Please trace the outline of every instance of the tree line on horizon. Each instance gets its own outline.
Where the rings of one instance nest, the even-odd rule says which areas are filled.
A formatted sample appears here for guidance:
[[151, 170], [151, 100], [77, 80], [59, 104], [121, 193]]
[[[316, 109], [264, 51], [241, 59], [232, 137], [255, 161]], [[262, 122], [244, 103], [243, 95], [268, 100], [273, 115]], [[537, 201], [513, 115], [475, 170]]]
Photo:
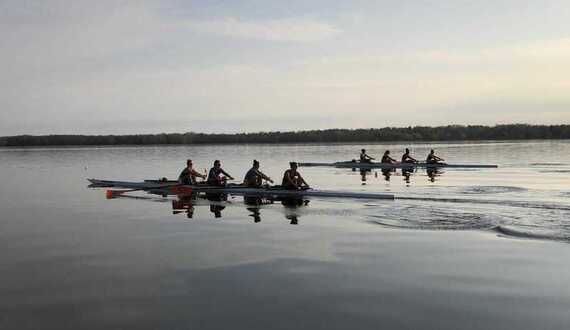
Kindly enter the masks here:
[[546, 139], [570, 139], [570, 125], [538, 125], [512, 124], [510, 125], [482, 126], [476, 125], [454, 125], [434, 127], [393, 127], [362, 129], [337, 129], [315, 130], [283, 132], [278, 131], [274, 132], [243, 133], [229, 134], [184, 133], [123, 135], [43, 135], [39, 136], [27, 135], [0, 137], [0, 146], [72, 146], [107, 145], [180, 145], [203, 144], [248, 144], [261, 143], [265, 144], [284, 143], [322, 143], [367, 142], [412, 141], [507, 140]]

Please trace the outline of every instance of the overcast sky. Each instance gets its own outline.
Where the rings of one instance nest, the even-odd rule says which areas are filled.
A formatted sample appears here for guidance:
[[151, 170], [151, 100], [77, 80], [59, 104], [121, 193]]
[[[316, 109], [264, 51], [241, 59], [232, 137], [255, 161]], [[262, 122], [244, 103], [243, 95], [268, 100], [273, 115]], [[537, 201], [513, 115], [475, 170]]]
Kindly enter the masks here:
[[570, 123], [570, 2], [541, 0], [339, 1], [326, 0], [246, 1], [203, 1], [171, 0], [160, 1], [0, 0], [0, 136], [19, 134], [101, 134], [183, 132], [224, 132], [458, 124], [532, 123], [548, 124]]

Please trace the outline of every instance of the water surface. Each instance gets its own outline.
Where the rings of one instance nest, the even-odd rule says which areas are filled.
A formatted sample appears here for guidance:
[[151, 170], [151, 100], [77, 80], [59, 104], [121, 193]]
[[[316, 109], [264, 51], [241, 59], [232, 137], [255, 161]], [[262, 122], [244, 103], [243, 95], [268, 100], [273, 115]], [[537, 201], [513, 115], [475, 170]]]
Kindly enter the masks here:
[[[570, 252], [570, 142], [564, 141], [493, 142], [428, 144], [188, 146], [0, 149], [0, 210], [0, 329], [124, 328], [149, 329], [257, 329], [319, 328], [323, 329], [412, 328], [445, 329], [565, 329], [569, 323], [570, 291], [568, 287]], [[306, 206], [286, 207], [279, 202], [258, 206], [245, 205], [241, 197], [231, 197], [227, 202], [196, 201], [191, 208], [175, 199], [135, 192], [126, 197], [107, 200], [102, 190], [87, 189], [87, 177], [130, 180], [177, 176], [188, 157], [203, 171], [216, 159], [221, 159], [225, 169], [237, 178], [242, 178], [254, 158], [261, 161], [263, 171], [278, 181], [289, 160], [324, 162], [356, 158], [361, 147], [378, 157], [387, 148], [398, 154], [407, 146], [420, 159], [433, 147], [450, 163], [498, 163], [499, 169], [447, 169], [436, 174], [419, 170], [407, 176], [398, 171], [387, 176], [381, 170], [362, 173], [348, 169], [322, 168], [300, 168], [310, 185], [323, 189], [391, 193], [397, 197], [395, 201], [311, 199]]]

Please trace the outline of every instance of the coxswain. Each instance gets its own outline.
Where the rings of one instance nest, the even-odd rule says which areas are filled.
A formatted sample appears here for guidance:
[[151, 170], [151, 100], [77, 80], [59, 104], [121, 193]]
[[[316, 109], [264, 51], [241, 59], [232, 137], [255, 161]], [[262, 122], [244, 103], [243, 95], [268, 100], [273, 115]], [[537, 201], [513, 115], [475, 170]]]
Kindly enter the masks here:
[[366, 150], [365, 149], [361, 149], [360, 158], [360, 162], [363, 163], [369, 163], [373, 160], [376, 159], [366, 154]]
[[191, 159], [186, 160], [186, 167], [183, 169], [178, 178], [178, 182], [179, 184], [190, 185], [196, 184], [196, 177], [203, 178], [201, 179], [206, 179], [206, 176], [196, 171], [193, 167], [193, 163]]
[[221, 168], [221, 164], [220, 160], [216, 160], [214, 161], [214, 165], [210, 170], [207, 179], [208, 184], [213, 185], [221, 186], [225, 185], [227, 179], [232, 180], [234, 179], [231, 175], [226, 172]]
[[298, 166], [296, 162], [290, 162], [290, 169], [286, 170], [283, 177], [282, 183], [282, 187], [286, 189], [299, 189], [304, 187], [308, 188], [309, 186], [297, 170]]
[[265, 180], [270, 182], [273, 183], [273, 180], [259, 170], [260, 165], [259, 161], [255, 160], [253, 160], [253, 166], [246, 174], [244, 180], [244, 184], [248, 187], [258, 188], [262, 186], [262, 180]]
[[412, 157], [410, 155], [410, 151], [407, 147], [405, 150], [405, 153], [403, 154], [401, 162], [404, 163], [417, 163], [418, 161]]
[[432, 164], [436, 164], [445, 161], [444, 159], [437, 156], [435, 154], [433, 149], [432, 148], [426, 159], [426, 163]]
[[389, 150], [386, 150], [381, 160], [381, 163], [385, 163], [392, 164], [397, 162], [397, 161], [389, 156], [390, 152]]

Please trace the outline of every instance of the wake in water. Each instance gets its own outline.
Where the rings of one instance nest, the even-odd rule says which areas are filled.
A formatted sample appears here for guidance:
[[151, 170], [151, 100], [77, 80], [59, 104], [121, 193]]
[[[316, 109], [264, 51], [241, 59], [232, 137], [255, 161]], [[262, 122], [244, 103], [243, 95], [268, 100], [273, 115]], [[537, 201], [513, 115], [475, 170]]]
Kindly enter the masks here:
[[511, 193], [519, 193], [526, 192], [529, 190], [521, 187], [511, 186], [472, 186], [470, 187], [462, 187], [460, 191], [461, 194], [490, 194]]
[[[370, 222], [391, 228], [426, 230], [487, 230], [496, 232], [505, 237], [527, 238], [570, 242], [570, 224], [566, 219], [570, 219], [570, 208], [555, 204], [547, 205], [535, 202], [478, 200], [474, 199], [464, 200], [458, 199], [414, 198], [410, 197], [395, 205], [389, 206], [384, 206], [374, 214], [366, 215]], [[525, 208], [521, 210], [512, 210], [512, 207]]]

